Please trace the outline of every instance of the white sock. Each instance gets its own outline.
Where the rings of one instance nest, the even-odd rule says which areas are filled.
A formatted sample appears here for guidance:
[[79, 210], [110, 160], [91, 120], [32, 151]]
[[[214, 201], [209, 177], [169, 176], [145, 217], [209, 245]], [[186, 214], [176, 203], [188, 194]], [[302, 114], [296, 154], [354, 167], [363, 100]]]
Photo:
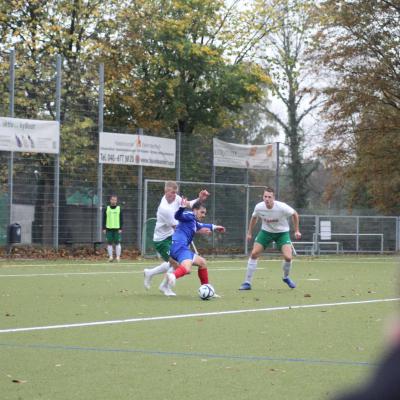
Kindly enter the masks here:
[[164, 273], [167, 272], [170, 266], [169, 262], [163, 262], [163, 263], [153, 268], [148, 270], [147, 273], [148, 274], [151, 276]]
[[257, 259], [254, 260], [254, 259], [249, 258], [247, 265], [247, 269], [245, 278], [245, 282], [251, 283], [253, 278], [254, 273], [257, 267]]
[[[164, 277], [159, 287], [160, 288], [165, 287], [167, 284], [167, 278], [165, 274]], [[169, 266], [169, 267], [167, 271], [166, 272], [170, 273], [174, 272], [174, 269], [168, 262]]]
[[120, 257], [121, 253], [121, 244], [117, 244], [116, 247], [116, 256], [119, 257]]
[[107, 247], [107, 251], [110, 258], [114, 257], [113, 256], [113, 247], [112, 245], [108, 245]]
[[287, 278], [289, 275], [291, 269], [292, 263], [291, 261], [283, 261], [282, 265], [283, 273], [284, 278]]

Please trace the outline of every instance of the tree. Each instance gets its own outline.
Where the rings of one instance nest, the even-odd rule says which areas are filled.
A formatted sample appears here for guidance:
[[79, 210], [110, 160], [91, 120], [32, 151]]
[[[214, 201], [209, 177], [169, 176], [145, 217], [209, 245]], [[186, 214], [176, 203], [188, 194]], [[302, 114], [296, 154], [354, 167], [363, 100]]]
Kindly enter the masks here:
[[[82, 160], [95, 162], [96, 158], [95, 152], [86, 152], [83, 158], [81, 149], [91, 147], [93, 140], [92, 132], [95, 120], [88, 110], [97, 109], [94, 81], [97, 81], [97, 67], [91, 71], [88, 67], [99, 50], [99, 40], [106, 35], [110, 24], [110, 10], [115, 1], [85, 0], [63, 1], [47, 0], [32, 0], [28, 2], [21, 0], [6, 1], [0, 0], [0, 27], [1, 49], [14, 47], [16, 52], [16, 77], [15, 116], [23, 118], [44, 119], [55, 119], [55, 56], [59, 53], [62, 57], [62, 67], [61, 142], [62, 154], [60, 158], [61, 170], [65, 173], [60, 176], [62, 182], [66, 173], [79, 174]], [[22, 159], [27, 156], [38, 171], [40, 193], [37, 197], [36, 217], [38, 226], [51, 227], [51, 207], [46, 206], [53, 203], [54, 157], [41, 154], [21, 154]], [[60, 209], [60, 219], [66, 195], [61, 184]], [[8, 69], [8, 59], [0, 67]], [[42, 223], [41, 219], [48, 217], [48, 223]], [[24, 168], [16, 164], [16, 168]]]
[[331, 79], [323, 90], [327, 100], [323, 113], [329, 124], [324, 136], [324, 146], [319, 152], [328, 160], [329, 166], [335, 170], [337, 178], [333, 185], [348, 186], [350, 193], [348, 206], [373, 207], [385, 213], [398, 213], [400, 209], [400, 130], [400, 9], [397, 3], [390, 1], [377, 1], [357, 0], [352, 2], [328, 0], [321, 3], [318, 10], [321, 27], [316, 37], [317, 47], [314, 58], [319, 61], [317, 68], [330, 72]]
[[290, 185], [292, 192], [294, 207], [303, 209], [307, 204], [307, 197], [309, 189], [307, 181], [317, 164], [304, 161], [303, 153], [306, 133], [303, 126], [304, 118], [320, 105], [316, 100], [315, 91], [310, 88], [310, 83], [307, 79], [309, 70], [306, 60], [306, 54], [313, 24], [311, 18], [310, 7], [313, 2], [293, 0], [285, 0], [274, 3], [278, 15], [276, 28], [264, 38], [261, 53], [261, 57], [266, 70], [272, 80], [272, 89], [274, 94], [284, 107], [287, 118], [282, 116], [270, 107], [267, 108], [267, 113], [281, 128], [285, 134], [285, 141], [289, 150], [289, 159], [287, 167], [290, 175]]
[[[125, 127], [132, 131], [140, 127], [155, 134], [171, 137], [181, 131], [183, 145], [196, 142], [196, 154], [210, 154], [212, 137], [219, 129], [233, 125], [243, 106], [260, 100], [264, 94], [263, 87], [269, 83], [269, 78], [261, 68], [250, 59], [251, 52], [257, 41], [257, 33], [262, 31], [251, 23], [251, 18], [240, 11], [239, 2], [234, 0], [228, 8], [222, 1], [202, 0], [185, 1], [137, 0], [129, 8], [122, 9], [116, 21], [121, 32], [112, 39], [106, 66], [107, 94], [106, 126], [125, 120]], [[181, 162], [183, 166], [184, 179], [199, 179], [205, 172], [208, 180], [212, 171], [204, 168], [204, 160], [200, 157], [193, 157], [192, 151], [183, 147]]]
[[261, 84], [268, 83], [268, 77], [259, 66], [246, 60], [243, 53], [248, 54], [252, 39], [241, 45], [241, 58], [238, 53], [234, 57], [230, 46], [237, 43], [234, 39], [239, 27], [232, 26], [234, 13], [231, 7], [226, 8], [223, 1], [207, 0], [184, 1], [140, 0], [121, 12], [118, 19], [122, 34], [115, 40], [111, 52], [113, 65], [119, 65], [108, 73], [108, 81], [118, 79], [122, 85], [118, 94], [114, 93], [110, 103], [110, 119], [115, 115], [124, 115], [133, 126], [153, 129], [178, 131], [190, 134], [199, 127], [218, 128], [228, 123], [227, 119], [239, 111], [244, 104], [258, 101], [262, 96]]

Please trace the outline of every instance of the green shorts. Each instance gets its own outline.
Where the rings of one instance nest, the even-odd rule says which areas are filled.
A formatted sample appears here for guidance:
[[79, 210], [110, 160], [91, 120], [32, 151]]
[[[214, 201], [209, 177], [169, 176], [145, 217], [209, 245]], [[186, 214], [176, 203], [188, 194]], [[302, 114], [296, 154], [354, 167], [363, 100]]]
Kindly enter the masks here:
[[170, 250], [172, 243], [172, 236], [169, 237], [161, 241], [153, 241], [154, 246], [156, 250], [161, 257], [164, 261], [168, 261], [170, 257]]
[[282, 246], [285, 245], [290, 245], [291, 243], [289, 232], [287, 232], [273, 233], [262, 230], [260, 230], [255, 239], [255, 243], [256, 242], [260, 244], [265, 248], [267, 248], [272, 242], [276, 243], [279, 250], [281, 250]]
[[108, 243], [111, 244], [119, 244], [121, 241], [121, 234], [118, 229], [107, 229], [106, 232], [106, 238]]

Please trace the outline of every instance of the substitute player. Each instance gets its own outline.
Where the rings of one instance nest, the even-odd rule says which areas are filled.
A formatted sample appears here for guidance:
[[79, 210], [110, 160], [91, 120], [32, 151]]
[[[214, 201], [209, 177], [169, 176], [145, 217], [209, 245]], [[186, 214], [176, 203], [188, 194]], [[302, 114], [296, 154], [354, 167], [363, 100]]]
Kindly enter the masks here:
[[198, 266], [198, 276], [202, 285], [209, 283], [208, 272], [205, 259], [197, 254], [194, 254], [190, 249], [190, 245], [196, 232], [202, 229], [209, 229], [210, 231], [225, 232], [225, 227], [218, 225], [203, 223], [199, 222], [205, 219], [206, 209], [202, 203], [198, 202], [192, 206], [192, 211], [184, 211], [188, 204], [187, 200], [183, 198], [181, 206], [175, 214], [175, 219], [179, 221], [175, 231], [172, 237], [172, 244], [170, 252], [170, 256], [174, 259], [178, 261], [179, 265], [174, 272], [167, 272], [168, 287], [170, 291], [175, 284], [176, 280], [191, 272], [192, 265]]
[[107, 245], [107, 250], [110, 262], [114, 261], [113, 254], [113, 246], [115, 246], [116, 261], [119, 262], [121, 254], [121, 235], [123, 227], [123, 215], [121, 207], [117, 204], [118, 202], [118, 197], [115, 195], [111, 195], [109, 201], [110, 204], [107, 206], [103, 213], [103, 231], [106, 235]]
[[274, 189], [266, 187], [263, 194], [263, 202], [257, 203], [249, 223], [247, 235], [247, 240], [251, 240], [252, 236], [252, 232], [259, 218], [262, 220], [262, 227], [256, 237], [250, 257], [247, 264], [247, 268], [245, 280], [238, 290], [251, 290], [253, 276], [257, 267], [257, 262], [259, 257], [262, 253], [272, 242], [276, 243], [278, 248], [281, 252], [284, 260], [282, 265], [283, 271], [283, 281], [292, 289], [296, 287], [295, 283], [290, 279], [289, 275], [292, 264], [292, 245], [289, 233], [288, 217], [292, 217], [295, 238], [300, 240], [301, 236], [299, 229], [299, 215], [294, 209], [285, 203], [275, 200]]
[[[144, 288], [150, 289], [152, 277], [158, 274], [162, 274], [167, 272], [171, 266], [176, 267], [178, 265], [174, 260], [170, 259], [169, 253], [172, 242], [172, 236], [178, 222], [174, 217], [182, 202], [182, 198], [177, 194], [179, 189], [178, 184], [174, 181], [166, 181], [164, 188], [164, 195], [161, 200], [157, 210], [157, 219], [153, 237], [153, 243], [156, 250], [164, 261], [159, 265], [151, 269], [144, 269]], [[206, 190], [201, 190], [197, 199], [187, 202], [190, 207], [198, 201], [205, 201], [208, 197], [210, 193]], [[159, 287], [160, 291], [169, 296], [175, 296], [174, 292], [168, 289], [165, 279]]]

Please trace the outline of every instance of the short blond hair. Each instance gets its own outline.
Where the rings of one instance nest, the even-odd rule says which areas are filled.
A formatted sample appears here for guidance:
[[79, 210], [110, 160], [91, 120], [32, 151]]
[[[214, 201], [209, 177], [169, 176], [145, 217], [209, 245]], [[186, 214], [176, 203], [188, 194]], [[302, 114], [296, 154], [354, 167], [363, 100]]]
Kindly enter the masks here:
[[175, 181], [167, 181], [165, 182], [164, 191], [166, 191], [171, 190], [178, 191], [179, 186], [178, 185]]

